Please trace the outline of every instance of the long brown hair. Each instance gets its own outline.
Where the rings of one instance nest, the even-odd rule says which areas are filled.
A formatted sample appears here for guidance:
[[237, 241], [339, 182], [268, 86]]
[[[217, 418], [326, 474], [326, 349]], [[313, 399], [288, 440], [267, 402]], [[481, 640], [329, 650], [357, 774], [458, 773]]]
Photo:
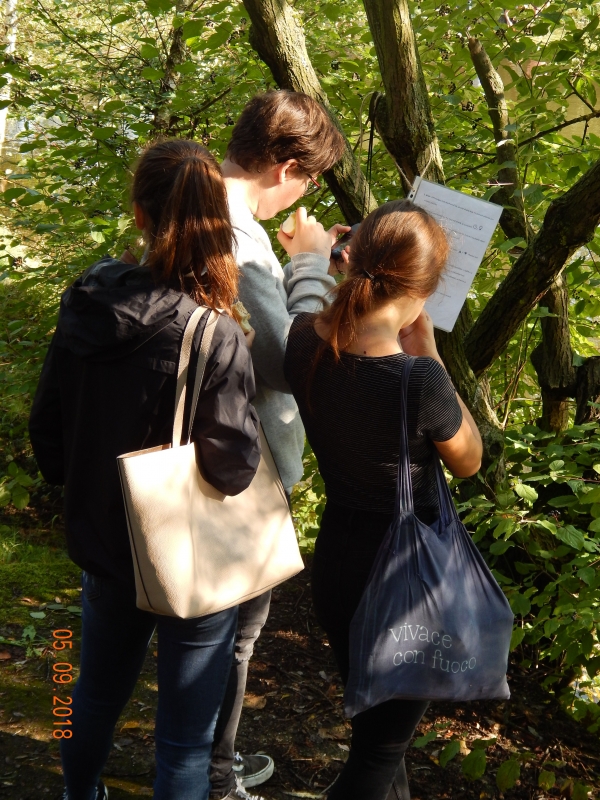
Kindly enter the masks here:
[[149, 240], [146, 262], [157, 281], [187, 293], [199, 304], [223, 309], [230, 313], [237, 296], [238, 270], [232, 251], [234, 236], [230, 220], [225, 185], [217, 162], [206, 148], [191, 140], [167, 139], [149, 145], [142, 154], [135, 169], [131, 197], [132, 201], [138, 203], [149, 221], [146, 231]]
[[334, 300], [317, 317], [328, 329], [327, 339], [317, 355], [317, 362], [328, 343], [333, 350], [336, 360], [340, 358], [340, 348], [349, 346], [357, 337], [359, 322], [363, 317], [389, 301], [403, 296], [426, 298], [437, 288], [450, 248], [443, 229], [426, 211], [406, 199], [386, 203], [370, 214], [361, 225], [350, 246], [351, 250], [346, 279], [334, 289]]

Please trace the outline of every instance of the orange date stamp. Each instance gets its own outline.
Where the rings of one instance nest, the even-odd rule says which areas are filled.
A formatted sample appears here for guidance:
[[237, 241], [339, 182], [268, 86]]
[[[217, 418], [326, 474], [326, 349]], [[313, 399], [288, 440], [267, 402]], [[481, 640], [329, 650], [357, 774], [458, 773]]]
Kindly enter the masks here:
[[[55, 728], [53, 732], [53, 739], [67, 739], [72, 738], [71, 722], [70, 718], [72, 714], [72, 696], [63, 699], [55, 695], [53, 699], [53, 715], [58, 719], [53, 724]], [[54, 687], [55, 692], [59, 685], [68, 684], [72, 682], [72, 664], [67, 661], [58, 661], [53, 664], [53, 682], [58, 685]], [[73, 633], [68, 629], [53, 630], [53, 648], [57, 651], [72, 649], [73, 645], [72, 639]], [[66, 658], [66, 652], [62, 658]]]

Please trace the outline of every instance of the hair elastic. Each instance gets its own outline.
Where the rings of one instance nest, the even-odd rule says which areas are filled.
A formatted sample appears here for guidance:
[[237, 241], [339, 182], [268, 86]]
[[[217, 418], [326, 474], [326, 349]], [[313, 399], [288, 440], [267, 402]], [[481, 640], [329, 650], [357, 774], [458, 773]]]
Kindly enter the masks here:
[[374, 276], [365, 269], [363, 269], [362, 272], [365, 276], [372, 280], [374, 279]]

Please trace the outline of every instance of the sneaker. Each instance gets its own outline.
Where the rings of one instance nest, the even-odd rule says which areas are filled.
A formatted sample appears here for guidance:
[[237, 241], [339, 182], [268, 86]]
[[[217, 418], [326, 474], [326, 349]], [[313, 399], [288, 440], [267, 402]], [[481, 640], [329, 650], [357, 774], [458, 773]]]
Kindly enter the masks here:
[[233, 769], [242, 786], [246, 788], [250, 788], [261, 784], [268, 780], [273, 774], [274, 770], [274, 760], [269, 756], [264, 754], [244, 755], [236, 753], [234, 759]]
[[241, 784], [240, 780], [236, 776], [236, 786], [221, 800], [263, 800], [265, 799], [257, 795], [250, 795]]
[[[108, 790], [101, 780], [97, 787], [95, 800], [108, 800]], [[64, 791], [62, 800], [69, 800], [66, 788]]]

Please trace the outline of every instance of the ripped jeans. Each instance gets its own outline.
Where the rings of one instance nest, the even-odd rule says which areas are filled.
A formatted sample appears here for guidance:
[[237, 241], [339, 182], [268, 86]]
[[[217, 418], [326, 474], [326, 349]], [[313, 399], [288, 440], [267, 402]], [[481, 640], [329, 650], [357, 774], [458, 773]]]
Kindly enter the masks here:
[[235, 774], [233, 769], [236, 735], [241, 715], [248, 672], [248, 664], [253, 652], [254, 645], [267, 619], [270, 606], [271, 590], [238, 606], [238, 620], [233, 661], [220, 713], [216, 724], [210, 770], [211, 797], [224, 798], [235, 785]]

